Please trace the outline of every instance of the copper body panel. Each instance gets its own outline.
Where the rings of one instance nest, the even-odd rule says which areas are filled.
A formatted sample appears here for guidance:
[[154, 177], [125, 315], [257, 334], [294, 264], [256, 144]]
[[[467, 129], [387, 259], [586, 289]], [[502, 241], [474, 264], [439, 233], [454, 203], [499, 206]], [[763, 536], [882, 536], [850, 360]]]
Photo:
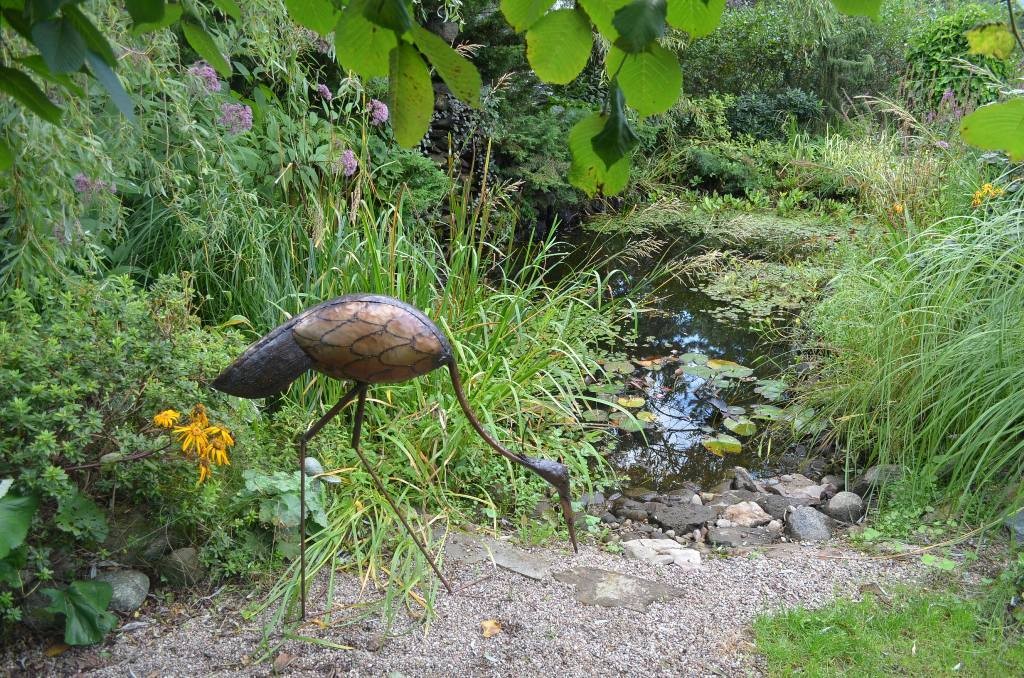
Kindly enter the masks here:
[[397, 383], [418, 377], [448, 363], [451, 358], [451, 347], [441, 331], [420, 311], [400, 301], [387, 297], [372, 295], [347, 295], [324, 303], [302, 314], [291, 328], [294, 340], [312, 360], [314, 369], [336, 379], [346, 379], [366, 383]]

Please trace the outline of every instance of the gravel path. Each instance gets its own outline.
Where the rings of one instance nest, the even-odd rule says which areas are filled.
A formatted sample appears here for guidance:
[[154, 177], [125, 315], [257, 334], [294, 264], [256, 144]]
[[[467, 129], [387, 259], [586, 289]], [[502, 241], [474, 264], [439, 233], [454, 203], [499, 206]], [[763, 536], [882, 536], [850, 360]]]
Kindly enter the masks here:
[[[867, 559], [861, 554], [838, 547], [810, 547], [782, 544], [755, 553], [707, 558], [698, 571], [686, 572], [674, 566], [652, 566], [584, 546], [577, 557], [557, 548], [541, 552], [566, 568], [588, 566], [632, 575], [680, 589], [678, 597], [651, 604], [646, 612], [586, 605], [574, 599], [574, 587], [552, 580], [538, 582], [484, 563], [445, 566], [455, 587], [477, 582], [454, 596], [438, 593], [435, 620], [426, 630], [402, 614], [386, 639], [379, 620], [322, 628], [310, 623], [297, 632], [354, 648], [344, 651], [302, 641], [270, 639], [283, 674], [327, 676], [508, 676], [557, 674], [563, 676], [656, 675], [660, 676], [761, 675], [748, 628], [757, 613], [799, 605], [820, 606], [838, 596], [858, 596], [861, 586], [913, 579], [922, 573], [913, 564]], [[40, 647], [9, 648], [0, 662], [0, 675], [56, 675], [83, 672], [99, 676], [270, 675], [271, 661], [251, 666], [252, 659], [269, 651], [260, 647], [260, 620], [244, 621], [238, 611], [255, 597], [226, 593], [189, 609], [179, 605], [158, 612], [148, 605], [139, 619], [151, 623], [117, 634], [100, 647], [68, 650], [56, 658], [46, 658]], [[357, 580], [346, 578], [336, 585], [336, 601], [365, 602], [377, 594], [360, 594]], [[310, 609], [315, 612], [323, 603], [324, 577], [312, 587]], [[491, 638], [483, 638], [480, 622], [496, 618], [503, 629]]]

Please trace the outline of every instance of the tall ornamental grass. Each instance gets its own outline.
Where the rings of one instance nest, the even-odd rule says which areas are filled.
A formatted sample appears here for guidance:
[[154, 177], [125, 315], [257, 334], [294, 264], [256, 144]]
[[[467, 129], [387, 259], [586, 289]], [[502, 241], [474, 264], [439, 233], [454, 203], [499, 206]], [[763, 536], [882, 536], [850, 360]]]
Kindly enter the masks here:
[[1021, 474], [1024, 469], [1024, 300], [1024, 210], [1018, 205], [998, 214], [945, 221], [889, 246], [882, 256], [869, 261], [863, 254], [832, 287], [833, 293], [816, 312], [813, 323], [831, 350], [822, 379], [813, 385], [807, 397], [833, 423], [835, 433], [854, 463], [897, 463], [907, 468], [917, 489], [937, 485], [952, 505], [978, 517], [1022, 504]]

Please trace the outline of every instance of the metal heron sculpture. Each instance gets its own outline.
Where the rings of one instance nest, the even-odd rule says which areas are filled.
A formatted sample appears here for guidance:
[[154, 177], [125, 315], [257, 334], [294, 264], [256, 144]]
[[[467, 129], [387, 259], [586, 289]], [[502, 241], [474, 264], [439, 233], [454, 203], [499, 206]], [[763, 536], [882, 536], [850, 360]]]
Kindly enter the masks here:
[[213, 388], [232, 395], [247, 398], [264, 398], [280, 393], [299, 376], [311, 369], [336, 379], [355, 381], [354, 387], [298, 439], [300, 480], [300, 579], [301, 615], [305, 620], [305, 517], [305, 473], [303, 468], [308, 441], [354, 399], [358, 398], [352, 434], [352, 446], [378, 489], [384, 496], [433, 569], [450, 593], [452, 589], [424, 545], [410, 527], [359, 447], [367, 391], [370, 384], [403, 382], [447, 366], [457, 399], [471, 424], [489, 446], [508, 459], [535, 472], [557, 490], [573, 547], [577, 551], [572, 509], [568, 468], [561, 463], [510, 452], [489, 434], [472, 411], [463, 390], [450, 343], [438, 327], [419, 310], [395, 298], [366, 294], [351, 294], [330, 300], [308, 309], [275, 329], [252, 345], [213, 381]]

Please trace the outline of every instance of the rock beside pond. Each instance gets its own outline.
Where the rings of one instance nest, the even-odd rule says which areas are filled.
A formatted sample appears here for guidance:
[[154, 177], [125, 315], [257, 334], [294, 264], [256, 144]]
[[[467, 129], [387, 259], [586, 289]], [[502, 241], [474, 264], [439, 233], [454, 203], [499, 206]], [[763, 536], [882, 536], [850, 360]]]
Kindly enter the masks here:
[[843, 476], [832, 474], [821, 477], [821, 484], [826, 485], [833, 485], [839, 490], [843, 490], [845, 487], [845, 481]]
[[865, 473], [852, 482], [849, 489], [854, 493], [864, 497], [873, 490], [880, 486], [899, 479], [902, 475], [902, 468], [898, 465], [889, 464], [887, 465], [878, 465], [870, 467]]
[[110, 609], [124, 613], [130, 613], [140, 608], [149, 591], [150, 581], [148, 575], [136, 570], [113, 570], [98, 573], [94, 580], [109, 583], [112, 589], [112, 597], [109, 605]]
[[1008, 530], [1013, 541], [1019, 545], [1024, 545], [1024, 508], [1017, 511], [1013, 514], [1004, 519], [1004, 525]]
[[798, 506], [789, 512], [786, 522], [786, 534], [795, 541], [804, 542], [812, 542], [825, 541], [831, 538], [832, 534], [830, 521], [829, 517], [809, 506]]
[[701, 562], [700, 555], [696, 550], [684, 547], [672, 539], [638, 539], [621, 543], [626, 556], [645, 562], [658, 565], [674, 564], [684, 569], [691, 570], [699, 568]]
[[740, 527], [755, 527], [767, 524], [771, 521], [772, 517], [766, 512], [754, 501], [745, 501], [727, 507], [721, 516]]
[[853, 523], [859, 520], [865, 514], [865, 509], [864, 500], [858, 495], [851, 492], [842, 491], [838, 493], [829, 500], [825, 508], [825, 513], [834, 519], [849, 523]]
[[784, 520], [788, 510], [790, 507], [810, 505], [813, 500], [807, 499], [798, 499], [785, 497], [773, 494], [758, 496], [756, 500], [759, 506], [775, 519]]
[[758, 492], [762, 493], [767, 491], [764, 485], [759, 481], [755, 480], [748, 470], [740, 466], [734, 467], [734, 475], [733, 488], [739, 490], [746, 490], [752, 492]]
[[664, 529], [672, 529], [678, 534], [698, 529], [707, 522], [716, 519], [719, 511], [710, 507], [685, 504], [677, 506], [670, 506], [651, 515], [651, 519]]
[[710, 545], [734, 548], [746, 545], [762, 545], [771, 543], [776, 536], [764, 528], [722, 527], [717, 526], [709, 528], [706, 539]]
[[174, 550], [158, 562], [157, 568], [160, 575], [165, 578], [170, 585], [176, 587], [183, 587], [192, 586], [202, 581], [205, 576], [205, 571], [199, 559], [198, 551], [191, 547], [187, 547]]
[[802, 474], [794, 473], [766, 480], [764, 484], [769, 492], [792, 499], [802, 499], [819, 500], [826, 486], [816, 483]]

